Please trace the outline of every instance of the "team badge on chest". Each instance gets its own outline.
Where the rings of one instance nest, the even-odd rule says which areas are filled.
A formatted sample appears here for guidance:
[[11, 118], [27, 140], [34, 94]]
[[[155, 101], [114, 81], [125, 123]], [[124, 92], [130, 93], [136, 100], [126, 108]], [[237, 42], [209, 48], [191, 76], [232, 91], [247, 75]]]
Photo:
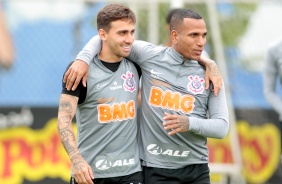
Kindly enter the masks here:
[[134, 74], [129, 71], [127, 71], [126, 74], [124, 74], [120, 77], [124, 80], [123, 87], [125, 90], [126, 91], [128, 91], [133, 92], [136, 88], [136, 83], [134, 79]]
[[202, 94], [204, 90], [204, 85], [202, 84], [206, 81], [202, 78], [201, 78], [197, 75], [193, 76], [192, 75], [188, 76], [188, 78], [190, 81], [187, 86], [187, 90], [195, 94]]

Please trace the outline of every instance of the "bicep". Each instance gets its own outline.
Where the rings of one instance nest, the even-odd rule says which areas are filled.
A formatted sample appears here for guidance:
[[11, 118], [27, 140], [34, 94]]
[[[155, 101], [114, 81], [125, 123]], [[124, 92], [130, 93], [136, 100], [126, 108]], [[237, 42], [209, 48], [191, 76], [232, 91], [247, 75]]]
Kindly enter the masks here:
[[215, 94], [211, 92], [209, 97], [208, 104], [208, 108], [210, 119], [221, 119], [228, 120], [228, 109], [225, 92], [225, 87], [223, 83], [222, 88], [217, 96], [213, 95]]
[[138, 63], [139, 60], [140, 62], [141, 58], [141, 50], [142, 52], [141, 42], [136, 40], [132, 45], [130, 53], [128, 57], [125, 57], [135, 63]]
[[128, 59], [138, 64], [138, 65], [142, 63], [141, 62], [145, 60], [149, 57], [154, 54], [156, 47], [156, 46], [148, 42], [137, 40], [133, 43], [130, 53], [130, 55], [126, 58]]
[[74, 117], [76, 110], [78, 101], [78, 97], [66, 94], [61, 94], [60, 102], [59, 103], [58, 116], [59, 116], [58, 118], [64, 117], [72, 119]]

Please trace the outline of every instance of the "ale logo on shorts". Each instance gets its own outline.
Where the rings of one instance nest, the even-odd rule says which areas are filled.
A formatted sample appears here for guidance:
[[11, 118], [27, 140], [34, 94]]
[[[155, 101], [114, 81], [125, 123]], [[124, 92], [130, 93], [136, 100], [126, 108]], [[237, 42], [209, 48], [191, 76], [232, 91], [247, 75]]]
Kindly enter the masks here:
[[147, 146], [147, 151], [151, 154], [156, 155], [160, 155], [174, 157], [188, 157], [188, 156], [190, 152], [191, 151], [185, 150], [179, 150], [181, 149], [176, 150], [169, 148], [161, 148], [159, 145], [155, 144], [151, 144]]
[[188, 76], [188, 78], [190, 81], [187, 86], [187, 90], [195, 94], [202, 94], [204, 90], [204, 85], [202, 84], [206, 81], [202, 78], [201, 78], [197, 75], [193, 76], [192, 75]]
[[158, 145], [154, 144], [150, 144], [150, 146], [149, 144], [147, 148], [148, 152], [149, 152], [154, 155], [158, 155], [162, 153], [162, 150]]
[[100, 170], [106, 170], [110, 168], [112, 164], [111, 163], [110, 161], [104, 160], [101, 160], [97, 161], [95, 165], [97, 169], [98, 168]]
[[112, 161], [112, 162], [105, 159], [98, 160], [95, 165], [97, 169], [102, 170], [106, 170], [111, 168], [118, 167], [134, 165], [135, 163], [135, 162], [134, 158], [129, 158], [131, 159], [119, 159]]
[[125, 75], [124, 73], [121, 77], [124, 81], [123, 86], [125, 90], [126, 91], [133, 92], [136, 88], [136, 83], [134, 79], [134, 74], [132, 72], [128, 71], [127, 71]]

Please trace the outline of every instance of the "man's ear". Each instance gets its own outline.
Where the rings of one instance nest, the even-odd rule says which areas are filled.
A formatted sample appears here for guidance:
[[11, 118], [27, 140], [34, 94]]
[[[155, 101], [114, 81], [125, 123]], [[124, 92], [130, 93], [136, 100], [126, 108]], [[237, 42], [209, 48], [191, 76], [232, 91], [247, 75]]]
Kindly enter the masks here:
[[99, 29], [98, 34], [101, 40], [104, 41], [107, 39], [107, 32], [103, 29]]
[[172, 30], [170, 34], [171, 38], [173, 44], [177, 44], [178, 42], [178, 35], [176, 30]]

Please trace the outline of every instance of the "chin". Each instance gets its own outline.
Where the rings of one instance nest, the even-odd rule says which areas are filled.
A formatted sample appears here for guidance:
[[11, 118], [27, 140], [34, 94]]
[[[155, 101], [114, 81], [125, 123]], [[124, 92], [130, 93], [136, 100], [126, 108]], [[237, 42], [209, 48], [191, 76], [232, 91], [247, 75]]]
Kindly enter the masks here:
[[192, 59], [197, 61], [200, 60], [201, 56], [202, 55], [197, 56], [199, 55], [195, 56], [194, 55]]
[[192, 56], [191, 58], [191, 55], [188, 59], [192, 60], [196, 60], [196, 61], [200, 60], [200, 57], [198, 57]]
[[129, 55], [129, 53], [125, 53], [127, 54], [123, 54], [122, 57], [128, 57]]

